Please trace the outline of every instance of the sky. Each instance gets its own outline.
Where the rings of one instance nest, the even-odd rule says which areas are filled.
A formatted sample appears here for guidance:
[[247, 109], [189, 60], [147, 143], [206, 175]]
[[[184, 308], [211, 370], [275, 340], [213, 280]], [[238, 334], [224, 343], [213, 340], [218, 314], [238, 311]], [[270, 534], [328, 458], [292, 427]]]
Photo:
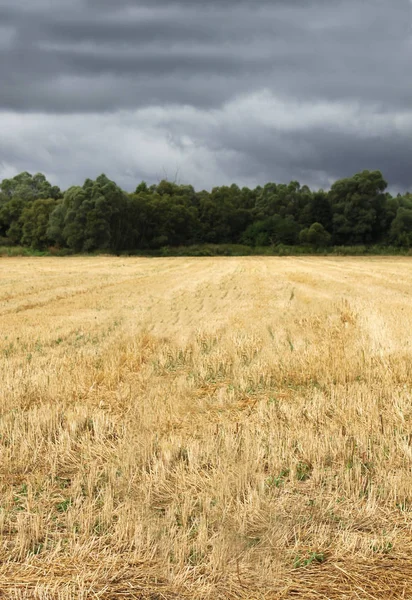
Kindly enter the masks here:
[[392, 191], [412, 190], [412, 0], [166, 0], [0, 0], [0, 180], [23, 171], [43, 173], [63, 189], [103, 173], [131, 192], [142, 179], [151, 184], [166, 179], [204, 189], [235, 183], [252, 187], [271, 181], [286, 183], [294, 179], [311, 187], [328, 189], [333, 181], [367, 169], [381, 169]]

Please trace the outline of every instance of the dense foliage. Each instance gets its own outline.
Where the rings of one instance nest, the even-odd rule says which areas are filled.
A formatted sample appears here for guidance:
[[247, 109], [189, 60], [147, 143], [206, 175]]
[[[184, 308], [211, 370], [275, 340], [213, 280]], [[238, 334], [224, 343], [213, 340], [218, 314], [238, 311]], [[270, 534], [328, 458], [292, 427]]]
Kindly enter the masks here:
[[322, 249], [330, 245], [364, 245], [375, 244], [408, 247], [412, 245], [412, 193], [394, 196], [386, 192], [387, 184], [380, 171], [364, 171], [349, 178], [336, 181], [329, 191], [313, 191], [296, 181], [286, 184], [271, 183], [251, 189], [235, 185], [216, 187], [209, 191], [196, 192], [192, 186], [163, 181], [155, 185], [139, 184], [134, 193], [127, 193], [102, 174], [94, 181], [87, 179], [82, 186], [72, 186], [64, 193], [48, 182], [43, 174], [30, 175], [27, 171], [0, 183], [0, 243], [7, 245], [16, 244], [38, 249], [50, 247], [65, 248], [75, 252], [106, 251], [115, 252], [158, 249], [169, 246], [186, 246], [196, 244], [242, 244], [253, 247], [288, 245], [303, 245]]

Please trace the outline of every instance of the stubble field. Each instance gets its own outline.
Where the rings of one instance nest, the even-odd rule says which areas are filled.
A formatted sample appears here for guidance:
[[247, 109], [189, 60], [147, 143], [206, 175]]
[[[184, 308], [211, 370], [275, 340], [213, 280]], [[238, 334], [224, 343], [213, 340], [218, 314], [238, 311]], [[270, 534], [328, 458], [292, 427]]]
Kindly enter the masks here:
[[412, 262], [406, 258], [230, 258], [156, 259], [100, 257], [76, 258], [0, 258], [0, 597], [50, 599], [215, 599], [340, 598], [384, 599], [412, 597]]

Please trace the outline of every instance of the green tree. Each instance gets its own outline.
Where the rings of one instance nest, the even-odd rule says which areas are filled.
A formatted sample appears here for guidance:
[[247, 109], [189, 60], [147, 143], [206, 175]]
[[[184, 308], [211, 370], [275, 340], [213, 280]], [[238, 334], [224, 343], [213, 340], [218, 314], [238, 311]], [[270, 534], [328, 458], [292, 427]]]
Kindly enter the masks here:
[[391, 225], [389, 235], [390, 242], [396, 245], [409, 247], [412, 246], [412, 208], [399, 207], [396, 216]]
[[180, 196], [170, 196], [167, 194], [159, 195], [156, 193], [150, 198], [150, 211], [152, 219], [152, 226], [153, 236], [150, 245], [155, 248], [167, 245], [177, 246], [178, 245], [190, 244], [193, 240], [193, 231], [196, 227], [197, 217], [196, 209], [186, 202], [184, 197]]
[[327, 193], [322, 190], [318, 191], [313, 193], [310, 198], [308, 203], [309, 211], [309, 224], [320, 223], [326, 231], [332, 232], [332, 208]]
[[246, 244], [260, 246], [283, 244], [292, 245], [297, 242], [300, 228], [298, 223], [289, 215], [283, 218], [278, 213], [266, 219], [254, 222], [248, 227], [242, 236], [241, 241]]
[[43, 174], [39, 173], [32, 175], [27, 172], [23, 172], [10, 179], [4, 179], [0, 184], [0, 236], [5, 237], [12, 243], [24, 243], [23, 238], [23, 224], [22, 217], [24, 209], [33, 202], [39, 199], [56, 199], [62, 196], [60, 190], [57, 186], [51, 185]]
[[237, 243], [246, 229], [253, 219], [252, 209], [254, 202], [254, 196], [251, 191], [246, 188], [241, 189], [235, 184], [228, 186], [222, 186], [213, 188], [210, 194], [206, 192], [202, 192], [199, 196], [198, 207], [198, 213], [200, 224], [200, 240], [209, 243]]
[[333, 184], [329, 193], [333, 216], [333, 238], [335, 243], [344, 244], [351, 244], [377, 242], [384, 233], [384, 215], [387, 196], [383, 193], [387, 185], [380, 171], [365, 171], [350, 178], [339, 180]]
[[19, 197], [12, 197], [9, 201], [3, 204], [0, 209], [0, 236], [7, 237], [10, 242], [16, 244], [21, 243], [22, 233], [21, 215], [26, 205], [26, 201]]
[[77, 252], [82, 251], [86, 252], [99, 249], [117, 251], [123, 249], [124, 235], [128, 228], [128, 217], [127, 213], [128, 201], [127, 195], [113, 182], [104, 175], [100, 175], [95, 181], [87, 179], [82, 187], [76, 186], [69, 188], [64, 195], [63, 203], [57, 206], [51, 216], [47, 232], [58, 244], [62, 240], [70, 248]]
[[146, 182], [144, 181], [142, 181], [136, 188], [135, 193], [138, 194], [142, 192], [146, 192], [148, 191], [148, 187]]
[[57, 201], [52, 198], [47, 199], [39, 199], [27, 205], [22, 212], [21, 219], [22, 233], [21, 240], [22, 244], [30, 246], [35, 249], [42, 249], [51, 244], [52, 240], [48, 235], [49, 221], [50, 215], [56, 207]]
[[40, 173], [33, 175], [27, 172], [23, 172], [10, 179], [4, 179], [0, 184], [0, 193], [9, 200], [16, 197], [20, 198], [26, 201], [32, 201], [41, 198], [45, 199], [50, 198], [57, 199], [61, 197], [60, 189], [56, 186], [52, 186], [47, 180], [44, 174]]
[[299, 241], [304, 244], [309, 244], [315, 247], [325, 247], [329, 245], [331, 241], [331, 235], [325, 229], [321, 223], [315, 222], [308, 228], [301, 231], [299, 235]]

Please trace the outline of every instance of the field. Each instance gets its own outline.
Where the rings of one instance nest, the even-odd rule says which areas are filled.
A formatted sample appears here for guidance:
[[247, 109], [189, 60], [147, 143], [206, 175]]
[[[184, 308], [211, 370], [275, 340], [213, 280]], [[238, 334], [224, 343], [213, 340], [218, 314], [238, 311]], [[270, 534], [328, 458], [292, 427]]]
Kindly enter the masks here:
[[70, 257], [66, 258], [0, 258], [0, 598], [75, 599], [287, 599], [384, 599], [412, 598], [412, 261], [407, 258], [180, 258]]

